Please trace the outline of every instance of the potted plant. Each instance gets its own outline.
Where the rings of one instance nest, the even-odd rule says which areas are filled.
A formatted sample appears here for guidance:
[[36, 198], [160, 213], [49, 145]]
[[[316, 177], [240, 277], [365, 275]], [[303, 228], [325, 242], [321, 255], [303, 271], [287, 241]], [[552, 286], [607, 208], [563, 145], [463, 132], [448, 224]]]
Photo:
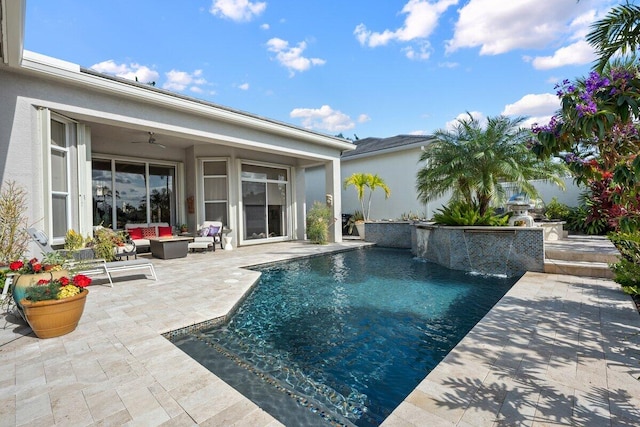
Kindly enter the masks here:
[[[364, 228], [364, 217], [361, 211], [356, 210], [353, 215], [350, 216], [345, 225], [344, 228], [346, 228], [349, 235], [353, 234], [354, 226], [359, 234], [360, 227]], [[364, 230], [363, 231], [364, 234]]]
[[27, 288], [36, 285], [42, 280], [55, 280], [68, 275], [68, 271], [63, 269], [64, 259], [58, 254], [52, 253], [39, 261], [36, 257], [29, 260], [18, 260], [12, 261], [9, 265], [9, 272], [14, 276], [12, 282], [12, 295], [13, 299], [16, 303], [18, 310], [23, 311], [20, 302], [25, 297]]
[[181, 233], [187, 233], [188, 231], [188, 225], [186, 224], [181, 224], [179, 228]]
[[83, 312], [88, 292], [86, 288], [91, 282], [91, 278], [81, 274], [71, 277], [65, 276], [54, 279], [41, 279], [37, 284], [26, 289], [25, 298], [20, 301], [26, 320], [38, 338], [48, 338], [60, 336], [75, 330]]

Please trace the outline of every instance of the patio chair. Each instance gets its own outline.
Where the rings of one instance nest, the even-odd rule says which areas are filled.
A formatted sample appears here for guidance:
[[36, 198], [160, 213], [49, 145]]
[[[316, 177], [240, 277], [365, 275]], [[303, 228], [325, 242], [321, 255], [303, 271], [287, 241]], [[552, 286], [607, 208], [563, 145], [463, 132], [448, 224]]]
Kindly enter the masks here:
[[[223, 223], [219, 221], [204, 221], [202, 225], [198, 227], [198, 236], [203, 237], [212, 237], [214, 242], [213, 246], [213, 250], [215, 251], [216, 243], [220, 244], [221, 249], [224, 249], [224, 245], [222, 237], [223, 228]], [[202, 233], [208, 229], [206, 236]]]
[[[154, 280], [158, 280], [153, 265], [149, 260], [138, 258], [136, 259], [119, 261], [107, 262], [103, 259], [92, 259], [77, 261], [69, 261], [65, 264], [71, 269], [77, 272], [88, 276], [97, 275], [106, 275], [109, 281], [111, 287], [113, 286], [112, 273], [122, 271], [126, 271], [144, 269], [148, 269]], [[32, 239], [36, 242], [44, 254], [56, 251], [50, 246], [48, 237], [43, 231], [33, 228], [28, 228], [27, 232]]]

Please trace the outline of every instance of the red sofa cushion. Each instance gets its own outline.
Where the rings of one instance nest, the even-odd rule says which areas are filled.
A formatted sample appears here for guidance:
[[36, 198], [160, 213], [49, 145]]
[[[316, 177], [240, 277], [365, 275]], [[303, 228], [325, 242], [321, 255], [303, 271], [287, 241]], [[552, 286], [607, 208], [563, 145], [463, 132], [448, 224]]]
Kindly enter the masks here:
[[172, 227], [170, 226], [165, 226], [167, 227], [162, 226], [158, 226], [158, 231], [159, 237], [172, 237]]
[[131, 228], [127, 230], [129, 235], [132, 240], [142, 239], [143, 237], [143, 233], [141, 228]]

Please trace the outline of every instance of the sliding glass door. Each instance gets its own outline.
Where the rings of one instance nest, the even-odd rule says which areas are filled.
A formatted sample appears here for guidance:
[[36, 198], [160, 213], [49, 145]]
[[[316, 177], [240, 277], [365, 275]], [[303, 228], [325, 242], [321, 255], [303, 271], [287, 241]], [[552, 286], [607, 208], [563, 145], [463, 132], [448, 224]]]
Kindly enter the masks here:
[[253, 240], [285, 237], [289, 235], [288, 216], [288, 169], [249, 164], [242, 164], [242, 176], [243, 239], [247, 241]]

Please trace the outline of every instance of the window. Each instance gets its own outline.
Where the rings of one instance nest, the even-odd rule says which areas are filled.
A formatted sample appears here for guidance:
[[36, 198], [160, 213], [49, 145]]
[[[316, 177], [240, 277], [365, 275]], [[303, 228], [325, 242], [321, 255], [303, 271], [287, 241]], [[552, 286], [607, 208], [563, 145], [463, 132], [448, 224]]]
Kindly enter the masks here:
[[52, 222], [52, 227], [51, 234], [53, 239], [60, 239], [64, 237], [69, 227], [70, 221], [69, 215], [71, 211], [69, 185], [70, 155], [69, 147], [71, 144], [72, 133], [70, 129], [71, 125], [55, 119], [51, 119], [50, 122], [50, 186], [51, 192], [50, 207]]
[[211, 221], [221, 221], [223, 224], [228, 225], [228, 194], [227, 171], [227, 164], [226, 160], [202, 160], [204, 203], [204, 220]]
[[243, 240], [251, 240], [284, 237], [288, 235], [288, 169], [248, 164], [243, 164], [241, 173], [242, 185], [243, 227]]
[[140, 161], [111, 160], [94, 158], [92, 162], [93, 223], [117, 229], [123, 229], [127, 223], [165, 222], [169, 224], [175, 224], [177, 215], [176, 200], [176, 165], [165, 165]]

